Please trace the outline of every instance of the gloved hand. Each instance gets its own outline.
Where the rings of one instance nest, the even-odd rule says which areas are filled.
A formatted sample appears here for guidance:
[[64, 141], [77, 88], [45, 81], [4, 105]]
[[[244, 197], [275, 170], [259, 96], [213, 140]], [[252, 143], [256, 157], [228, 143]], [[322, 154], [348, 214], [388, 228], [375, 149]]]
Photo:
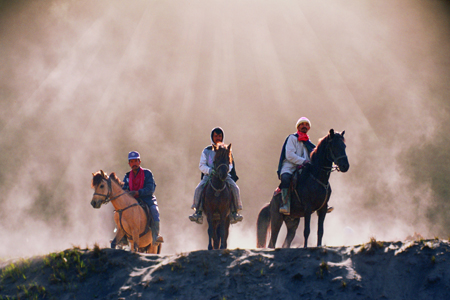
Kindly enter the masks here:
[[215, 173], [216, 175], [216, 173], [215, 169], [212, 169], [211, 167], [210, 172], [210, 176], [213, 176]]
[[130, 192], [130, 195], [134, 197], [134, 198], [138, 198], [139, 196], [139, 191], [134, 191]]

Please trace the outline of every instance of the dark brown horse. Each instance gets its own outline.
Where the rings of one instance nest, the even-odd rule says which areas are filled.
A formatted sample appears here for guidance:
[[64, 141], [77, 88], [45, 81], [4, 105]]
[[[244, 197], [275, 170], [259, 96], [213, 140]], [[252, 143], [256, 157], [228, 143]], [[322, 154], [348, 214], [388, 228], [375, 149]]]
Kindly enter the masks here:
[[213, 145], [213, 149], [216, 153], [214, 159], [214, 171], [209, 182], [207, 184], [202, 199], [204, 211], [208, 222], [208, 229], [209, 241], [208, 250], [217, 249], [226, 249], [230, 222], [230, 206], [232, 195], [230, 188], [225, 181], [228, 175], [230, 163], [232, 162], [231, 149], [231, 144], [227, 146], [223, 144]]
[[[273, 196], [271, 202], [263, 207], [258, 216], [257, 223], [257, 247], [264, 248], [266, 244], [268, 230], [270, 224], [271, 228], [270, 241], [268, 247], [275, 248], [277, 237], [284, 220], [287, 228], [287, 235], [282, 248], [289, 248], [294, 237], [299, 224], [300, 218], [304, 216], [304, 246], [306, 249], [308, 239], [310, 232], [310, 221], [312, 212], [317, 212], [318, 216], [318, 237], [317, 246], [321, 247], [324, 229], [323, 225], [327, 211], [327, 206], [331, 193], [331, 188], [329, 182], [330, 173], [335, 169], [342, 172], [347, 172], [349, 168], [349, 164], [345, 149], [346, 148], [344, 136], [345, 131], [341, 133], [335, 132], [331, 129], [328, 135], [321, 139], [318, 145], [311, 154], [311, 162], [303, 168], [294, 191], [291, 195], [291, 210], [290, 215], [285, 215], [279, 212], [279, 208], [282, 201], [280, 194]], [[334, 162], [338, 167], [333, 167]]]

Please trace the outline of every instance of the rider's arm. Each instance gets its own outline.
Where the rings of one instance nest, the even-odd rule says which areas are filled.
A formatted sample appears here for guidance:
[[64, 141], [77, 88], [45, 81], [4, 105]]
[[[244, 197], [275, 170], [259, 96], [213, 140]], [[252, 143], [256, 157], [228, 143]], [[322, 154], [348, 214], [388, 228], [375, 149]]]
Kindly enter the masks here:
[[303, 143], [299, 143], [294, 135], [291, 135], [288, 140], [286, 144], [286, 159], [290, 162], [296, 165], [301, 165], [309, 161], [309, 157], [308, 153], [306, 149], [303, 145]]
[[203, 152], [202, 150], [201, 158], [200, 159], [199, 168], [202, 173], [209, 176], [211, 169], [207, 164], [207, 159], [206, 152], [205, 154], [206, 148]]
[[152, 173], [148, 170], [144, 170], [145, 177], [144, 184], [143, 188], [139, 190], [139, 196], [150, 196], [154, 193], [156, 186]]

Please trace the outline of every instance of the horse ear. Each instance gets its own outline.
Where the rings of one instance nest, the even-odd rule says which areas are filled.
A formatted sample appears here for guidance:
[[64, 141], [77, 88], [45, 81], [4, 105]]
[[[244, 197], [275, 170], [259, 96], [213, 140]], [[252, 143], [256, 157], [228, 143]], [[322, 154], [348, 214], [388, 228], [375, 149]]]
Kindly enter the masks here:
[[342, 137], [344, 137], [345, 131], [345, 130], [341, 133]]
[[329, 133], [331, 138], [335, 137], [334, 136], [334, 129], [330, 129]]
[[227, 148], [231, 153], [231, 148], [232, 144], [230, 143]]

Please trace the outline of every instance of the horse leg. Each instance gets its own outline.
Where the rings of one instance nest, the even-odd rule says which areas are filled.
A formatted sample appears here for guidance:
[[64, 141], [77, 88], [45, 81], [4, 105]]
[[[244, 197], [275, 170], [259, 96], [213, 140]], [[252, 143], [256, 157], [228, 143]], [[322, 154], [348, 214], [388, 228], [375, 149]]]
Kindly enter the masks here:
[[139, 252], [139, 238], [140, 240], [139, 233], [139, 228], [133, 228], [131, 231], [132, 238], [133, 242], [133, 245], [129, 245], [131, 246], [131, 251], [134, 252]]
[[220, 236], [221, 238], [220, 231], [220, 222], [219, 224], [216, 220], [214, 223], [214, 228], [213, 233], [214, 231], [213, 242], [213, 248], [215, 249], [219, 249], [220, 245]]
[[219, 225], [220, 231], [220, 236], [221, 244], [220, 249], [225, 249], [227, 248], [227, 244], [228, 232], [226, 224], [227, 223], [226, 220], [222, 220], [220, 226]]
[[328, 202], [330, 198], [331, 194], [331, 187], [329, 187], [329, 191], [327, 195], [326, 201], [322, 208], [318, 211], [317, 210], [318, 218], [318, 234], [317, 245], [318, 247], [322, 246], [322, 240], [324, 232], [324, 222], [327, 212]]
[[111, 247], [112, 249], [116, 249], [117, 244], [119, 244], [124, 236], [125, 236], [125, 232], [119, 227], [121, 226], [117, 226], [118, 229], [115, 237], [111, 242]]
[[307, 248], [307, 243], [310, 232], [310, 227], [311, 213], [305, 211], [304, 218], [304, 248]]
[[214, 231], [212, 221], [209, 221], [210, 219], [208, 216], [208, 233], [209, 239], [208, 250], [212, 250], [213, 249], [212, 242], [214, 234], [213, 231]]
[[322, 241], [324, 230], [324, 222], [327, 212], [327, 206], [325, 205], [321, 210], [317, 212], [318, 216], [318, 235], [317, 246], [320, 247], [322, 246]]
[[290, 248], [293, 239], [294, 239], [300, 220], [300, 218], [293, 218], [287, 217], [285, 218], [285, 222], [287, 229], [287, 233], [286, 238], [282, 246], [282, 248]]

